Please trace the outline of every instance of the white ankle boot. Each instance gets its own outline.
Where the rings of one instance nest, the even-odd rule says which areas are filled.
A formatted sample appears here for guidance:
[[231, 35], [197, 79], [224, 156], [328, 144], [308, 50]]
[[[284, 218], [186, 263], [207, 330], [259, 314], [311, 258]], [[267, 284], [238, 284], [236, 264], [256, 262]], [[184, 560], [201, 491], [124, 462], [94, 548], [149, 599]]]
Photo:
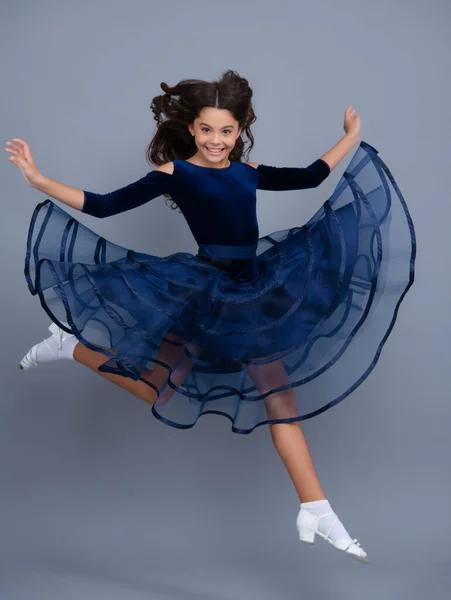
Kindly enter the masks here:
[[[33, 346], [22, 359], [18, 366], [21, 369], [28, 369], [36, 367], [42, 362], [47, 362], [64, 358], [70, 358], [73, 352], [73, 348], [77, 342], [76, 338], [71, 334], [64, 331], [54, 323], [52, 322], [48, 329], [52, 332], [52, 336]], [[66, 348], [63, 349], [64, 342], [66, 342]], [[73, 340], [69, 338], [74, 338]]]
[[[318, 535], [327, 541], [339, 550], [343, 551], [350, 556], [363, 562], [368, 563], [367, 555], [360, 546], [360, 544], [356, 539], [349, 541], [340, 539], [333, 541], [329, 536], [334, 524], [339, 518], [332, 512], [319, 516], [315, 515], [306, 508], [301, 507], [296, 521], [300, 540], [307, 543], [314, 543], [315, 535]], [[336, 517], [328, 532], [325, 535], [318, 530], [319, 520], [323, 517], [333, 515]]]

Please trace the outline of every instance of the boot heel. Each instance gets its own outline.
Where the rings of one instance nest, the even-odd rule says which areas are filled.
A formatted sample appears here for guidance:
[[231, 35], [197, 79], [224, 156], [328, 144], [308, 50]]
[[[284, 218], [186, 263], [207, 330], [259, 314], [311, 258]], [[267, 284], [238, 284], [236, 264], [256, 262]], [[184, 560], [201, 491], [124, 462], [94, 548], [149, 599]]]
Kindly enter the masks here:
[[299, 532], [299, 537], [300, 541], [308, 543], [314, 543], [315, 539], [315, 532], [311, 530], [302, 530], [300, 531]]
[[297, 525], [299, 537], [300, 541], [308, 543], [314, 543], [316, 534], [318, 529], [318, 517], [312, 514], [307, 510], [301, 507], [297, 519]]

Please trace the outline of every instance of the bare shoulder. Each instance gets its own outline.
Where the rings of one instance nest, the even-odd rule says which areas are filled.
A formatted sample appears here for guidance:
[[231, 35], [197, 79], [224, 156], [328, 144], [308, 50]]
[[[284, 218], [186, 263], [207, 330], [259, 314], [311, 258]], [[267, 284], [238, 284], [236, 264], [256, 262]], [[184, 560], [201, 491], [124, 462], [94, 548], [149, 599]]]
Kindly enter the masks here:
[[254, 169], [258, 168], [259, 164], [260, 163], [252, 162], [248, 162], [244, 163], [246, 164], [254, 168]]
[[157, 171], [161, 171], [168, 174], [172, 175], [174, 171], [174, 164], [172, 161], [165, 163], [156, 167], [155, 170]]

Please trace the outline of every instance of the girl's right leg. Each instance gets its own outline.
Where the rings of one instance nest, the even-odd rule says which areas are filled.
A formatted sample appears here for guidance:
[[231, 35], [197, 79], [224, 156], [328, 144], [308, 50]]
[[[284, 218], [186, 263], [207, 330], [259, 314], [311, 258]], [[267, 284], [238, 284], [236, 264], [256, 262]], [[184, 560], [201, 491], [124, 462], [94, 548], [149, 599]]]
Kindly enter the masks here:
[[[92, 351], [79, 342], [74, 348], [73, 359], [86, 366], [106, 379], [119, 386], [152, 406], [157, 399], [157, 392], [143, 381], [109, 373], [98, 371], [98, 367], [110, 359], [100, 352]], [[172, 370], [171, 379], [174, 384], [181, 385], [188, 375], [193, 365], [181, 347], [162, 340], [157, 357], [157, 360], [169, 365]], [[156, 363], [151, 370], [145, 368], [140, 376], [155, 385], [160, 392], [158, 396], [159, 403], [166, 403], [176, 391], [167, 385], [169, 369]], [[184, 341], [177, 336], [169, 333], [164, 336], [171, 340], [179, 342]], [[196, 349], [190, 346], [190, 351], [194, 354]]]
[[[154, 389], [142, 381], [136, 381], [130, 378], [109, 373], [105, 373], [97, 370], [100, 366], [110, 359], [103, 354], [91, 350], [79, 342], [75, 347], [73, 355], [74, 360], [86, 366], [97, 373], [97, 374], [128, 391], [139, 398], [152, 405], [156, 399], [156, 393]], [[152, 372], [145, 368], [141, 376], [150, 380]]]
[[[39, 364], [64, 358], [74, 360], [86, 366], [101, 376], [150, 404], [154, 404], [157, 398], [159, 403], [166, 403], [175, 392], [167, 383], [169, 373], [173, 384], [180, 386], [189, 374], [193, 364], [180, 346], [165, 340], [181, 343], [183, 340], [171, 333], [167, 333], [159, 348], [157, 359], [168, 367], [156, 363], [152, 370], [144, 369], [140, 377], [148, 381], [160, 391], [158, 392], [144, 381], [127, 377], [99, 371], [98, 368], [110, 359], [101, 352], [92, 351], [78, 341], [74, 335], [65, 332], [52, 322], [49, 329], [53, 334], [32, 347], [20, 361], [19, 368], [27, 370], [38, 366]], [[189, 343], [189, 351], [194, 355], [198, 354], [198, 349]]]

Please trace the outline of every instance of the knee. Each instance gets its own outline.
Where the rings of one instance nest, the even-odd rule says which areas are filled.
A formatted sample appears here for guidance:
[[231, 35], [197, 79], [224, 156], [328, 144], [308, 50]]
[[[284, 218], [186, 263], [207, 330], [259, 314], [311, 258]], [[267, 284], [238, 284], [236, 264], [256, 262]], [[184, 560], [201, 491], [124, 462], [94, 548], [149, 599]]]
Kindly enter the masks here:
[[152, 387], [143, 381], [140, 381], [135, 392], [136, 396], [148, 404], [153, 405], [158, 397], [158, 392]]
[[265, 406], [268, 418], [271, 420], [277, 420], [288, 419], [298, 417], [299, 413], [297, 406], [296, 399], [293, 389], [290, 389], [274, 393], [268, 395], [265, 399]]

